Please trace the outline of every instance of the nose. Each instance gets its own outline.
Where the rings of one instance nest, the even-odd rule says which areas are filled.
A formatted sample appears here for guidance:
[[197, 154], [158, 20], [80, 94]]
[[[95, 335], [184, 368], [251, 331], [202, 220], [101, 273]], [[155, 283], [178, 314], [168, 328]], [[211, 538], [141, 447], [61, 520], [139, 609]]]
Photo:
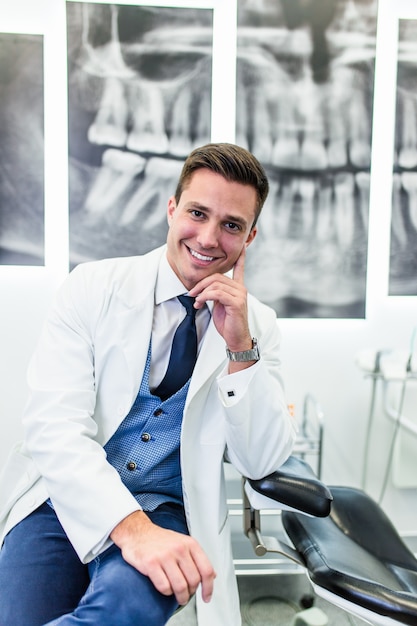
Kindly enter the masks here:
[[209, 250], [218, 247], [219, 243], [219, 239], [220, 233], [217, 225], [209, 221], [208, 221], [203, 224], [200, 224], [197, 235], [197, 241], [201, 249]]

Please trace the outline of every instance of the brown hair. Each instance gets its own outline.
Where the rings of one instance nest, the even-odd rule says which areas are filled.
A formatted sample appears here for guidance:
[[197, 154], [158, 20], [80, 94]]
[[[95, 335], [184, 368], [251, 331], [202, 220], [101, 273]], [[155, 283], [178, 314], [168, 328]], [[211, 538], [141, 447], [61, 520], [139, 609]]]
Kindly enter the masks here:
[[268, 179], [262, 166], [256, 158], [247, 150], [234, 144], [224, 143], [209, 143], [192, 151], [185, 161], [176, 189], [175, 198], [178, 204], [182, 193], [189, 183], [192, 176], [196, 170], [203, 168], [208, 169], [223, 176], [226, 180], [254, 187], [257, 194], [257, 203], [255, 211], [255, 218], [252, 229], [256, 223], [269, 191]]

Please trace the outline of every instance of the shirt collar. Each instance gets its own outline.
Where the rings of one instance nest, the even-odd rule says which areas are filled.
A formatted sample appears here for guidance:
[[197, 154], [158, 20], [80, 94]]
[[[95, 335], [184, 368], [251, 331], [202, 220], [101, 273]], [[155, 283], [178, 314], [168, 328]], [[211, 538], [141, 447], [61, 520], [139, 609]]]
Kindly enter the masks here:
[[[160, 259], [156, 284], [155, 291], [155, 305], [158, 305], [166, 301], [174, 298], [180, 295], [188, 293], [188, 291], [179, 279], [171, 267], [168, 261], [166, 251], [165, 252]], [[212, 312], [213, 302], [211, 301], [206, 303], [208, 308]]]
[[161, 257], [159, 265], [155, 291], [155, 303], [156, 305], [185, 293], [188, 291], [181, 282], [171, 267], [167, 259], [166, 252]]

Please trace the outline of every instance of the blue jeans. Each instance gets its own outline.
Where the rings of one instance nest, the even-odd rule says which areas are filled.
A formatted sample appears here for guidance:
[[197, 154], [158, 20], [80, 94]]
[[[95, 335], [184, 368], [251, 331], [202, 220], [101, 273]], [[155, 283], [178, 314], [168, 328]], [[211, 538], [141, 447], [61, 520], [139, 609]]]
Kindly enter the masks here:
[[[45, 503], [10, 531], [6, 537], [0, 553], [0, 626], [126, 626], [163, 626], [178, 607], [175, 597], [160, 594], [148, 578], [124, 561], [118, 548], [113, 545], [87, 565], [82, 564], [69, 541], [52, 508]], [[162, 527], [187, 534], [187, 528], [183, 509], [177, 505], [165, 504], [148, 514], [152, 521]]]

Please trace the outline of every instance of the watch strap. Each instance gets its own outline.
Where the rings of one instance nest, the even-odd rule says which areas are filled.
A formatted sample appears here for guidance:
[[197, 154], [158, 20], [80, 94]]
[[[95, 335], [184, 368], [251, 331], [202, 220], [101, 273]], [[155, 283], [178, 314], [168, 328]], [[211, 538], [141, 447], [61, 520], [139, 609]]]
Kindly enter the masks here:
[[247, 350], [243, 351], [232, 352], [227, 346], [226, 349], [226, 353], [229, 360], [235, 362], [239, 362], [258, 361], [260, 358], [258, 343], [256, 338], [252, 338], [252, 348]]

